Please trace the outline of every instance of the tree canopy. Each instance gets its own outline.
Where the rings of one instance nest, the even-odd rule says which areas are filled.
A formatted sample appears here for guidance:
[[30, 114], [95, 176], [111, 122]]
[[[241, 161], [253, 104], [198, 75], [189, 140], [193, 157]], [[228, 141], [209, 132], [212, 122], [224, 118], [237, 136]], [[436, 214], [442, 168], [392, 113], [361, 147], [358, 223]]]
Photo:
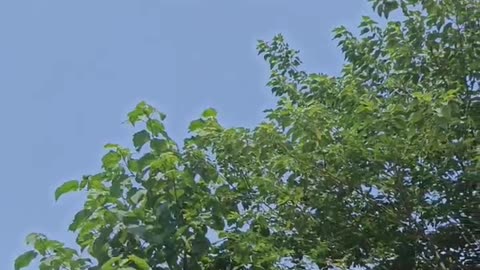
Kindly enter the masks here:
[[[37, 259], [41, 269], [122, 269], [217, 270], [278, 269], [348, 269], [353, 266], [371, 269], [473, 269], [479, 263], [480, 245], [480, 135], [480, 2], [476, 0], [370, 0], [381, 24], [370, 17], [362, 17], [357, 36], [344, 27], [333, 29], [334, 36], [346, 59], [340, 76], [303, 72], [297, 50], [291, 49], [280, 34], [267, 42], [259, 40], [258, 51], [270, 66], [269, 88], [277, 98], [277, 106], [265, 112], [265, 119], [255, 128], [225, 128], [217, 120], [217, 112], [211, 107], [189, 125], [190, 136], [181, 146], [169, 137], [163, 123], [165, 115], [146, 103], [140, 103], [128, 115], [128, 121], [138, 130], [133, 135], [133, 148], [107, 143], [101, 172], [63, 183], [55, 192], [56, 199], [69, 192], [82, 191], [88, 195], [83, 208], [77, 213], [68, 229], [76, 234], [77, 248], [71, 248], [40, 233], [27, 235], [27, 243], [33, 248], [16, 258], [15, 269], [22, 269]], [[388, 17], [393, 11], [400, 20]]]

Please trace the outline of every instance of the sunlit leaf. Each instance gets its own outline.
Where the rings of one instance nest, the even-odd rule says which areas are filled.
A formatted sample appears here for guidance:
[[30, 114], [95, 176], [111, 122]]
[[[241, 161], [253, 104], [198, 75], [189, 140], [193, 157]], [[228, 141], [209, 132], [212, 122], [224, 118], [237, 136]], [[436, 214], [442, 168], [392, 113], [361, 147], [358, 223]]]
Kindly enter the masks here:
[[72, 180], [64, 183], [56, 189], [55, 194], [55, 200], [58, 200], [62, 195], [76, 191], [79, 189], [79, 182], [76, 180]]
[[29, 266], [32, 261], [36, 258], [38, 254], [34, 251], [28, 251], [24, 253], [16, 258], [14, 265], [15, 270], [19, 270]]
[[202, 113], [202, 117], [207, 118], [216, 118], [217, 116], [217, 111], [215, 109], [211, 108], [208, 109], [207, 109]]
[[118, 153], [113, 151], [109, 151], [102, 159], [102, 163], [104, 168], [107, 169], [112, 169], [118, 166], [119, 166], [119, 162], [121, 161], [121, 155]]
[[146, 260], [134, 255], [131, 255], [128, 257], [131, 262], [135, 263], [135, 264], [138, 268], [136, 269], [143, 270], [147, 270], [151, 269]]
[[148, 131], [152, 133], [153, 136], [157, 136], [165, 131], [165, 127], [164, 127], [163, 123], [155, 119], [149, 119], [146, 124], [147, 128]]

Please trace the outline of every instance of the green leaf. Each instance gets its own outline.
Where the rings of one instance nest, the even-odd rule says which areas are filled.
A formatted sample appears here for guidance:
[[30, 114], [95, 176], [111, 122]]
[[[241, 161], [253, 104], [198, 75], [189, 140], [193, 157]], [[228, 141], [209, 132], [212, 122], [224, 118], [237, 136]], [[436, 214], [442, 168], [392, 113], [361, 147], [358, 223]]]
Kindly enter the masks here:
[[108, 226], [104, 226], [103, 228], [99, 230], [99, 234], [95, 239], [89, 251], [90, 254], [99, 261], [106, 261], [109, 257], [108, 251], [109, 247], [109, 242], [110, 236], [113, 230], [112, 228]]
[[135, 255], [129, 255], [128, 257], [130, 261], [136, 264], [138, 270], [147, 270], [151, 269], [146, 260], [143, 259]]
[[174, 190], [171, 190], [170, 192], [175, 198], [179, 199], [185, 194], [185, 190], [178, 188]]
[[130, 199], [131, 199], [134, 204], [138, 204], [145, 195], [146, 194], [146, 190], [142, 189], [140, 190], [139, 190], [132, 195]]
[[389, 0], [391, 1], [386, 1], [384, 4], [383, 10], [384, 16], [388, 19], [390, 13], [398, 8], [399, 6], [398, 2], [395, 0]]
[[127, 163], [127, 167], [131, 172], [136, 173], [140, 172], [139, 163], [139, 161], [134, 159], [129, 159]]
[[46, 250], [56, 252], [58, 252], [58, 250], [62, 249], [62, 252], [64, 248], [64, 244], [60, 242], [59, 241], [46, 239], [47, 240], [41, 241], [44, 243]]
[[196, 255], [205, 254], [209, 249], [211, 245], [209, 239], [203, 236], [197, 236], [193, 242], [192, 245], [192, 253]]
[[216, 118], [217, 116], [217, 112], [216, 110], [212, 108], [210, 108], [206, 109], [202, 114], [202, 117], [205, 118]]
[[85, 189], [83, 188], [87, 187], [89, 180], [89, 176], [83, 176], [82, 179], [79, 184], [79, 189]]
[[136, 106], [134, 110], [129, 113], [128, 114], [128, 119], [129, 121], [133, 126], [140, 121], [151, 116], [155, 111], [156, 110], [145, 102], [143, 101]]
[[147, 130], [152, 133], [152, 135], [156, 137], [157, 136], [165, 132], [165, 128], [163, 124], [163, 123], [156, 119], [149, 119], [146, 124]]
[[123, 193], [122, 184], [122, 180], [120, 179], [117, 179], [113, 180], [109, 190], [110, 194], [111, 197], [115, 198], [119, 198], [121, 197]]
[[27, 251], [16, 258], [14, 265], [15, 270], [19, 270], [23, 268], [28, 267], [33, 260], [38, 256], [37, 252], [33, 251]]
[[159, 117], [161, 121], [162, 121], [166, 119], [166, 114], [162, 113], [163, 112], [158, 112]]
[[49, 257], [42, 261], [39, 266], [39, 270], [46, 270], [59, 269], [53, 264], [58, 264], [57, 262], [53, 257]]
[[104, 145], [104, 148], [107, 150], [113, 150], [117, 151], [122, 148], [121, 146], [117, 144], [108, 143]]
[[118, 268], [114, 265], [121, 261], [122, 258], [120, 257], [114, 257], [112, 258], [111, 258], [101, 266], [100, 270], [115, 270]]
[[205, 127], [206, 121], [202, 119], [198, 119], [191, 122], [189, 126], [189, 131], [192, 132], [196, 132], [196, 131]]
[[68, 229], [71, 231], [76, 231], [88, 218], [92, 214], [91, 211], [90, 211], [86, 209], [82, 209], [75, 215], [73, 220]]
[[144, 237], [146, 230], [146, 226], [142, 225], [130, 225], [129, 227], [128, 225], [127, 231], [132, 234], [138, 237], [143, 238], [145, 238]]
[[143, 130], [138, 132], [133, 135], [133, 144], [137, 151], [140, 151], [143, 145], [150, 141], [150, 134], [145, 130]]
[[138, 168], [140, 171], [145, 169], [147, 167], [151, 165], [151, 164], [155, 159], [155, 155], [154, 155], [151, 153], [147, 153], [144, 155], [139, 159], [138, 160]]
[[108, 170], [108, 169], [112, 169], [118, 167], [121, 160], [121, 155], [118, 153], [113, 151], [109, 151], [102, 159], [103, 167]]
[[128, 119], [130, 123], [134, 126], [140, 120], [143, 113], [140, 111], [135, 110], [135, 111], [130, 112], [128, 115]]
[[27, 245], [31, 245], [34, 246], [36, 242], [36, 241], [47, 238], [44, 236], [46, 235], [35, 233], [29, 233], [31, 234], [27, 235], [26, 240]]
[[158, 154], [160, 154], [170, 150], [168, 143], [168, 141], [163, 139], [152, 139], [150, 142], [150, 146], [152, 150], [156, 152]]
[[217, 213], [213, 213], [212, 217], [211, 222], [209, 225], [215, 230], [223, 230], [225, 227], [225, 222], [222, 216]]
[[75, 180], [71, 180], [64, 183], [59, 187], [56, 189], [55, 194], [55, 200], [57, 200], [62, 196], [65, 194], [76, 191], [78, 191], [79, 187], [79, 182]]

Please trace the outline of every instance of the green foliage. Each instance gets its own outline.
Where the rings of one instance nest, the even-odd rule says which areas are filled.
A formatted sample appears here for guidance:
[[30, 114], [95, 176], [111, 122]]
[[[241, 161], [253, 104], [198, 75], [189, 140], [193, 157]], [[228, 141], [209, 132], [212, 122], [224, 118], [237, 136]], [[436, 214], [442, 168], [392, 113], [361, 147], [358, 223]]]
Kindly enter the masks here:
[[133, 139], [133, 144], [136, 150], [139, 151], [140, 151], [143, 145], [150, 141], [150, 133], [147, 131], [145, 129], [134, 134]]
[[480, 2], [473, 0], [372, 0], [376, 13], [388, 20], [393, 12], [401, 13], [402, 21], [389, 20], [383, 28], [373, 18], [363, 17], [359, 26], [360, 36], [355, 36], [344, 27], [334, 29], [334, 36], [345, 56], [345, 64], [340, 77], [302, 72], [298, 52], [290, 48], [279, 34], [270, 42], [259, 41], [258, 50], [270, 66], [271, 76], [268, 85], [278, 100], [276, 107], [266, 111], [265, 121], [253, 129], [222, 127], [217, 120], [217, 112], [210, 108], [188, 126], [192, 136], [185, 139], [182, 149], [167, 135], [163, 123], [165, 116], [143, 101], [128, 115], [128, 121], [141, 130], [133, 134], [133, 150], [113, 144], [107, 144], [101, 172], [62, 185], [55, 193], [56, 198], [67, 192], [81, 189], [88, 194], [83, 209], [76, 214], [69, 229], [77, 234], [76, 242], [82, 254], [40, 234], [30, 234], [26, 241], [34, 249], [20, 256], [15, 263], [15, 269], [23, 268], [39, 256], [41, 269], [167, 269], [171, 270], [230, 269], [305, 269], [309, 267], [347, 269], [352, 266], [375, 269], [473, 269], [479, 253], [480, 202], [479, 198], [480, 160], [479, 130], [480, 122]]
[[56, 189], [55, 194], [55, 200], [57, 200], [63, 195], [67, 193], [77, 191], [79, 187], [79, 182], [75, 180], [71, 180], [64, 183], [59, 187]]
[[16, 261], [15, 259], [15, 264], [14, 266], [15, 270], [18, 270], [23, 268], [27, 266], [36, 258], [38, 254], [34, 251], [30, 250], [32, 251], [28, 251], [17, 257]]

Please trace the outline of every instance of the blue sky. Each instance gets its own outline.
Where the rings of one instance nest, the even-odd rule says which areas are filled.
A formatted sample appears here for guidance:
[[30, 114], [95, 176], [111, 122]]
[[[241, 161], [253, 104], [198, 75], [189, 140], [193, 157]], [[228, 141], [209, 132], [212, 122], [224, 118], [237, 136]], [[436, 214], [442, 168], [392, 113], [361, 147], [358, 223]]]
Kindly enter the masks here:
[[104, 144], [109, 142], [131, 145], [132, 128], [122, 122], [138, 101], [145, 100], [167, 114], [167, 127], [174, 138], [181, 140], [186, 134], [188, 123], [199, 116], [203, 109], [214, 106], [218, 111], [221, 122], [228, 126], [252, 126], [262, 119], [262, 111], [272, 105], [274, 100], [265, 84], [268, 78], [268, 67], [256, 53], [255, 48], [257, 39], [269, 39], [278, 33], [283, 33], [289, 43], [300, 52], [308, 72], [339, 73], [343, 59], [330, 31], [341, 23], [353, 29], [360, 21], [362, 15], [372, 14], [367, 0], [290, 1], [282, 0], [203, 1], [197, 0], [172, 1], [156, 0], [131, 1], [121, 0], [88, 0], [76, 1], [54, 0], [0, 0], [0, 150], [1, 187], [0, 192], [1, 225], [0, 236], [0, 269], [13, 269], [13, 258], [25, 250], [24, 238], [30, 232], [41, 232], [72, 245], [75, 236], [66, 230], [73, 216], [83, 203], [80, 195], [70, 195], [55, 203], [53, 193], [56, 187], [66, 180], [77, 179], [86, 174], [96, 173], [99, 169]]

